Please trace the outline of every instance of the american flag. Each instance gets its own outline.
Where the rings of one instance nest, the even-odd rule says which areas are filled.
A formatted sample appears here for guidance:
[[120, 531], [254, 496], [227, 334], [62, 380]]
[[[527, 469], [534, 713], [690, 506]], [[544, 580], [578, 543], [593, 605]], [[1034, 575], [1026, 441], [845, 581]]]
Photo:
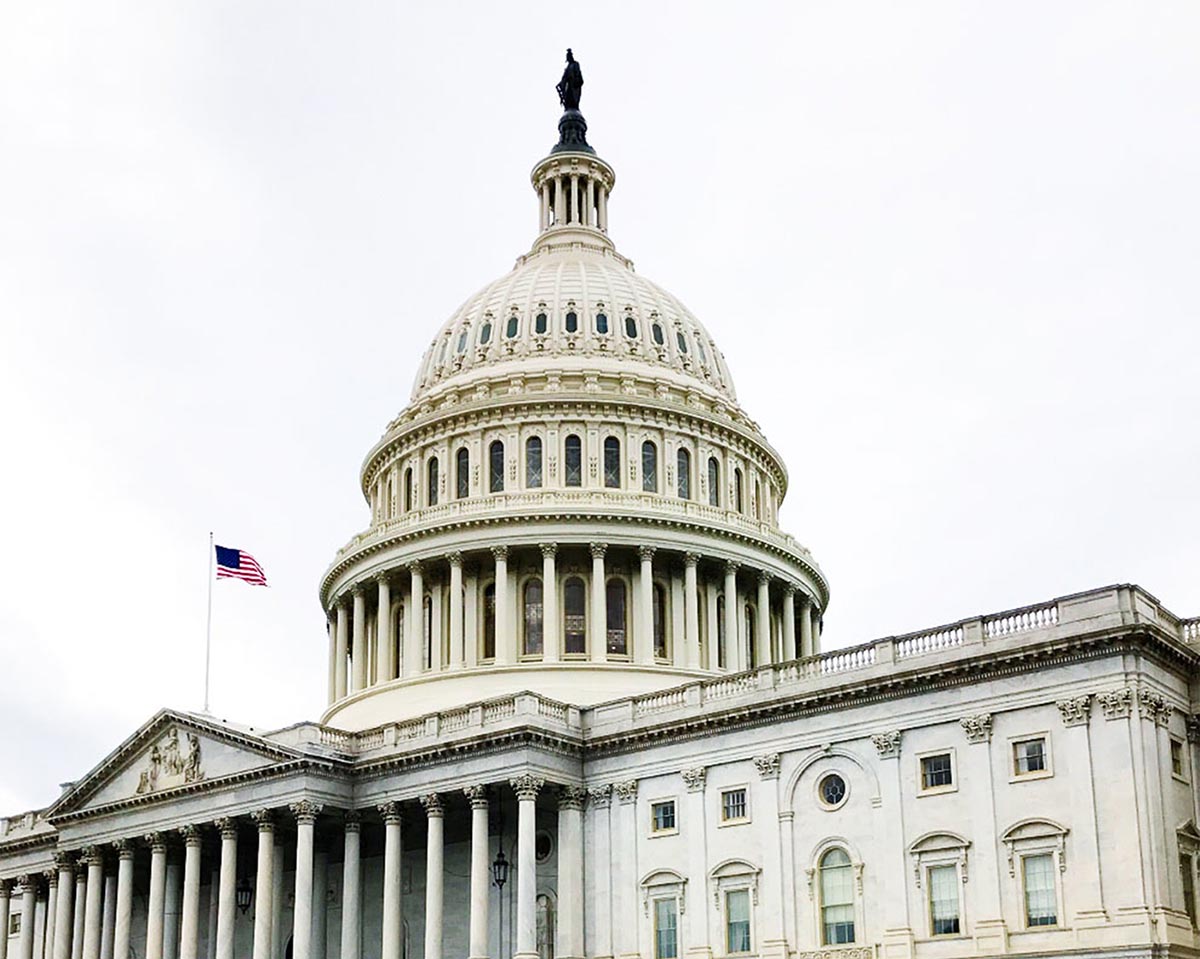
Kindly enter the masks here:
[[244, 551], [215, 545], [217, 566], [217, 578], [232, 578], [239, 579], [253, 585], [268, 586], [264, 572], [258, 562], [249, 554]]

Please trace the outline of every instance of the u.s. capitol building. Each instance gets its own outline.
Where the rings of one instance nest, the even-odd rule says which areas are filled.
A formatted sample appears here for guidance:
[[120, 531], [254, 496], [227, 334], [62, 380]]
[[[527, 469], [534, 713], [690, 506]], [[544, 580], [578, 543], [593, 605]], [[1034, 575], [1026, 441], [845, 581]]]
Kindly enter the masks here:
[[820, 650], [829, 586], [813, 556], [776, 521], [789, 482], [782, 460], [738, 401], [731, 373], [707, 330], [675, 297], [636, 273], [608, 235], [615, 171], [590, 148], [569, 68], [558, 144], [531, 171], [539, 232], [513, 270], [469, 298], [438, 331], [420, 364], [411, 400], [368, 453], [360, 476], [371, 522], [338, 553], [319, 585], [328, 621], [328, 701], [320, 720], [267, 732], [164, 709], [46, 808], [0, 819], [0, 959], [593, 959], [828, 956], [938, 959], [985, 954], [1196, 955], [1198, 721], [1191, 694], [1200, 656], [1200, 620], [1181, 620], [1138, 586], [1112, 586], [831, 652]]

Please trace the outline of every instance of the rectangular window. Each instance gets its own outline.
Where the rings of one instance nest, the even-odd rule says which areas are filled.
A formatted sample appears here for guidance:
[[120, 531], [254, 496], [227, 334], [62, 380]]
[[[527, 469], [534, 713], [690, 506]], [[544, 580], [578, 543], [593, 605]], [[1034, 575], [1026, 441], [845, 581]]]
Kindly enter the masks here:
[[1057, 902], [1055, 884], [1053, 855], [1048, 854], [1025, 856], [1022, 862], [1027, 927], [1051, 926], [1057, 924]]
[[750, 919], [750, 898], [748, 889], [727, 891], [725, 902], [726, 907], [727, 953], [747, 953], [751, 951]]
[[721, 817], [724, 822], [739, 820], [747, 818], [747, 799], [745, 787], [723, 791], [721, 795]]
[[1047, 770], [1047, 760], [1045, 739], [1040, 737], [1033, 739], [1018, 741], [1013, 744], [1014, 760], [1014, 773], [1018, 776], [1027, 775], [1032, 773], [1043, 772]]
[[951, 786], [953, 782], [952, 760], [950, 753], [942, 753], [921, 758], [921, 781], [923, 790], [927, 790]]
[[8, 931], [8, 936], [10, 937], [19, 935], [21, 931], [21, 926], [22, 914], [14, 914], [9, 916]]
[[932, 866], [928, 871], [929, 900], [931, 931], [932, 936], [949, 935], [956, 935], [960, 933], [958, 878], [958, 869], [954, 865]]
[[1183, 778], [1184, 774], [1184, 760], [1183, 743], [1177, 740], [1172, 739], [1170, 745], [1170, 749], [1172, 772], [1175, 776]]
[[676, 808], [674, 799], [651, 803], [652, 832], [659, 832], [674, 831], [676, 827]]
[[678, 908], [676, 898], [654, 900], [654, 909], [655, 959], [678, 959], [678, 938], [677, 934], [678, 918]]
[[1179, 859], [1185, 910], [1189, 917], [1193, 926], [1196, 927], [1195, 873], [1195, 864], [1193, 856], [1189, 854], [1181, 854]]

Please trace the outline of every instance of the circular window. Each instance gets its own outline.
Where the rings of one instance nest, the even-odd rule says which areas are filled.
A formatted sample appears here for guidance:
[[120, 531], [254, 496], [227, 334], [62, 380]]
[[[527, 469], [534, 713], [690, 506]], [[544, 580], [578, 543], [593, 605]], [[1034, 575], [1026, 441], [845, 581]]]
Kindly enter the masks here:
[[539, 830], [536, 834], [535, 839], [535, 855], [537, 863], [542, 864], [548, 862], [554, 850], [554, 844], [552, 836], [547, 832], [543, 830]]
[[818, 784], [818, 797], [824, 805], [831, 808], [840, 806], [845, 800], [847, 795], [847, 786], [843, 778], [834, 772], [823, 777]]

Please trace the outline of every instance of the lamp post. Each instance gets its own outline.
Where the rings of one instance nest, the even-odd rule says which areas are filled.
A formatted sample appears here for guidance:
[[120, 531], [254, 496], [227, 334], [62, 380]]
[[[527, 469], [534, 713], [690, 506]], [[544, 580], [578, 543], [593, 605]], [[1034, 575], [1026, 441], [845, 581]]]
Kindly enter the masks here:
[[511, 865], [504, 853], [503, 845], [504, 841], [504, 831], [503, 800], [498, 795], [497, 800], [497, 809], [499, 821], [498, 838], [498, 853], [492, 865], [493, 882], [500, 892], [498, 913], [499, 925], [499, 943], [501, 956], [505, 956], [504, 943], [504, 902], [503, 889], [509, 877]]
[[238, 881], [235, 892], [235, 900], [237, 908], [243, 916], [247, 913], [252, 903], [253, 897], [253, 891], [250, 880], [244, 876]]

